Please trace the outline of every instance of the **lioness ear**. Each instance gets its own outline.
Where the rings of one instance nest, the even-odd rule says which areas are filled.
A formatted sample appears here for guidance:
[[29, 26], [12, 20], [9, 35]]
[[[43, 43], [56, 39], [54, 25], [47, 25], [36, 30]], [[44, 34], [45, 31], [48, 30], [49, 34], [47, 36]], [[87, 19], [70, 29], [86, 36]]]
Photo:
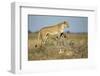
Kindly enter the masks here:
[[67, 24], [66, 20], [65, 22], [64, 20], [64, 24]]

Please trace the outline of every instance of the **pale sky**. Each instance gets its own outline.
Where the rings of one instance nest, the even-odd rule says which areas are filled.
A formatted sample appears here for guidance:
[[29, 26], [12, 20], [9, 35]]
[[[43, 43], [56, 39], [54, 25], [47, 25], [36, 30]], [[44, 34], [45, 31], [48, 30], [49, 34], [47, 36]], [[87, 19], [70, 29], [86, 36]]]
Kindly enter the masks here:
[[67, 21], [68, 22], [70, 27], [64, 30], [64, 31], [77, 32], [88, 32], [88, 17], [82, 17], [68, 16], [52, 16], [48, 15], [50, 16], [47, 16], [43, 15], [45, 16], [41, 15], [28, 15], [28, 30], [32, 31], [30, 32], [35, 32], [46, 26], [46, 27], [50, 25], [52, 25], [56, 23], [58, 23], [62, 21]]

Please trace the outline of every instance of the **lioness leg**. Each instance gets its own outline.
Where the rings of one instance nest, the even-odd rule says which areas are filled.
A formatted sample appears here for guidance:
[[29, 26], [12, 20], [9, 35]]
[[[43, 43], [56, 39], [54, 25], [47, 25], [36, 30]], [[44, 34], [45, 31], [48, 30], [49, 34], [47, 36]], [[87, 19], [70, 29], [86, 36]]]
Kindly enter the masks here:
[[46, 42], [48, 37], [48, 33], [44, 34], [42, 36], [42, 44], [43, 46]]

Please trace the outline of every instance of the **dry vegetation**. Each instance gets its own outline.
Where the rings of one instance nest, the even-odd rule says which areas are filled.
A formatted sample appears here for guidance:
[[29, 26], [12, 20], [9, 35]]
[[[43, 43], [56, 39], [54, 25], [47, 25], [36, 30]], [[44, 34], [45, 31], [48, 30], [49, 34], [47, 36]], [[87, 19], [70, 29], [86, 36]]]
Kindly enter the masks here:
[[77, 59], [82, 58], [88, 58], [88, 48], [87, 41], [88, 43], [87, 39], [88, 40], [87, 36], [88, 37], [87, 33], [68, 33], [70, 34], [65, 33], [67, 34], [65, 35], [69, 37], [65, 38], [59, 40], [55, 39], [55, 36], [50, 36], [47, 41], [45, 45], [42, 47], [34, 47], [36, 43], [37, 45], [37, 38], [38, 32], [34, 32], [36, 33], [29, 33], [28, 38], [28, 60], [47, 60], [62, 59], [72, 59], [79, 58]]

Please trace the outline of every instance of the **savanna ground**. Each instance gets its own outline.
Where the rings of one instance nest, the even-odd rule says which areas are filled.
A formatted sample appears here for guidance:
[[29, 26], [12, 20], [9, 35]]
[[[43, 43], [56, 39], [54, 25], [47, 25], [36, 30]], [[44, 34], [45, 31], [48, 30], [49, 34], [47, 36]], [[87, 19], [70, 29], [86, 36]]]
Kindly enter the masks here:
[[86, 33], [65, 33], [67, 37], [66, 38], [58, 39], [60, 40], [56, 39], [56, 36], [49, 36], [48, 40], [46, 41], [45, 45], [41, 46], [43, 47], [37, 47], [36, 49], [35, 45], [37, 44], [37, 40], [38, 32], [33, 32], [35, 33], [29, 33], [28, 36], [28, 59], [29, 61], [34, 60], [48, 60], [63, 59], [75, 59], [84, 58], [88, 58], [88, 34]]

